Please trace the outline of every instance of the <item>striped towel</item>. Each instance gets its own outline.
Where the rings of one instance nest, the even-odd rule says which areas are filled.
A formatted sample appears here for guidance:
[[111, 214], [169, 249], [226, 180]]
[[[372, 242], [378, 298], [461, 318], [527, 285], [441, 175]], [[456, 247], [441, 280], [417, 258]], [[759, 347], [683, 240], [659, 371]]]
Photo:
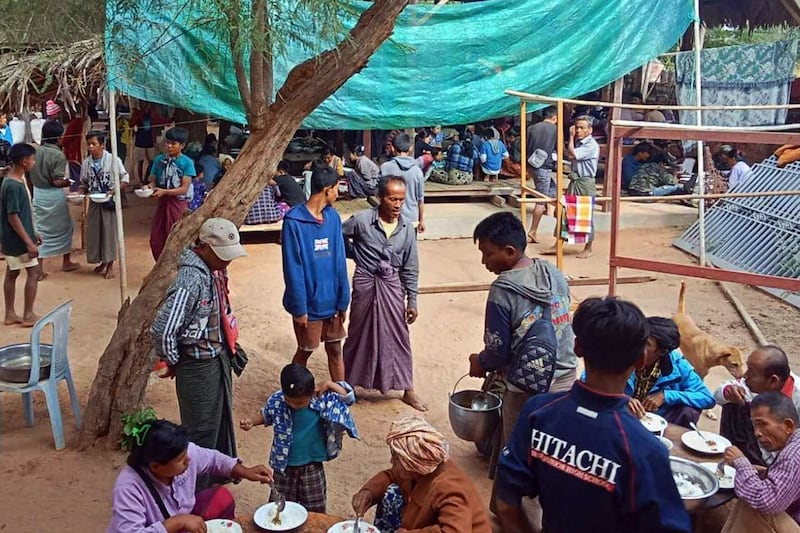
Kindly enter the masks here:
[[593, 230], [592, 221], [594, 202], [594, 197], [588, 196], [583, 196], [565, 195], [561, 200], [564, 207], [565, 216], [562, 220], [561, 233], [561, 238], [565, 240], [568, 244], [588, 243]]

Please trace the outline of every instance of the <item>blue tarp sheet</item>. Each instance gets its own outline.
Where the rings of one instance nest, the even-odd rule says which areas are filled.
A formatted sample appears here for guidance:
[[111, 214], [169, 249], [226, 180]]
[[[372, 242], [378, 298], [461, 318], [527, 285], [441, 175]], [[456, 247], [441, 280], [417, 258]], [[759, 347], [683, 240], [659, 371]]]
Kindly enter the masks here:
[[[480, 2], [442, 6], [416, 5], [407, 7], [398, 20], [392, 38], [379, 48], [366, 68], [352, 78], [305, 120], [304, 126], [319, 129], [391, 129], [433, 124], [462, 124], [517, 113], [519, 100], [503, 94], [506, 89], [563, 97], [579, 96], [608, 84], [674, 46], [693, 19], [693, 0], [487, 0]], [[150, 0], [139, 0], [135, 15], [120, 8], [122, 2], [107, 0], [106, 53], [109, 86], [132, 96], [238, 122], [246, 122], [235, 79], [229, 49], [211, 25], [201, 23], [206, 15], [190, 12], [186, 4], [176, 3], [172, 12], [151, 8]], [[292, 67], [309, 57], [310, 51], [291, 44], [275, 65], [276, 88]], [[364, 11], [370, 4], [353, 1], [357, 11]]]

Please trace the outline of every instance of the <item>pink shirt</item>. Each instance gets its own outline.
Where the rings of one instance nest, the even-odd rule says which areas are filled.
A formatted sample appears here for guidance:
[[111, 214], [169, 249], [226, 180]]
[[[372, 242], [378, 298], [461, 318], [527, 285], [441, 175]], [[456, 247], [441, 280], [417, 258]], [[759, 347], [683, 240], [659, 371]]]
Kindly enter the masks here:
[[[112, 519], [106, 533], [166, 533], [166, 529], [163, 525], [164, 517], [157, 504], [141, 477], [132, 467], [126, 466], [119, 474], [112, 493]], [[171, 516], [190, 513], [195, 505], [196, 484], [198, 476], [205, 474], [227, 477], [236, 465], [238, 460], [215, 450], [203, 448], [190, 443], [188, 448], [189, 464], [188, 469], [182, 474], [174, 478], [171, 485], [167, 485], [151, 476], [155, 489], [159, 494]]]

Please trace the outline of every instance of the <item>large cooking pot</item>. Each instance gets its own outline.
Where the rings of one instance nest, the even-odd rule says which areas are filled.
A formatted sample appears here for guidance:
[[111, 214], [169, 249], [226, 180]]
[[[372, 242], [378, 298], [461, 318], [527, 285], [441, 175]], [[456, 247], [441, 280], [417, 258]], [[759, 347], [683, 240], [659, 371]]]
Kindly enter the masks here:
[[[31, 349], [30, 343], [21, 343], [5, 346], [0, 349], [0, 381], [16, 383], [29, 383], [32, 362]], [[39, 380], [43, 380], [49, 378], [51, 367], [52, 345], [46, 344], [40, 344], [40, 365]]]
[[[464, 390], [456, 392], [458, 385], [468, 374], [457, 381], [449, 398], [449, 420], [454, 433], [460, 438], [467, 441], [478, 442], [491, 437], [494, 433], [500, 421], [502, 400], [495, 394], [478, 390]], [[473, 399], [479, 396], [481, 397], [482, 406], [478, 410], [472, 407]]]

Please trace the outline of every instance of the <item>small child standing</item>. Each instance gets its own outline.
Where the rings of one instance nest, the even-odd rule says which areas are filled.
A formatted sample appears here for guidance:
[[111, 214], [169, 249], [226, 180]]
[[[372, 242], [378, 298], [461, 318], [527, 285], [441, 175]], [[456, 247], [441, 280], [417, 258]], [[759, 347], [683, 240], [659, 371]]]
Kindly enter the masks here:
[[503, 160], [509, 157], [509, 153], [505, 144], [500, 139], [496, 138], [495, 131], [490, 128], [483, 131], [483, 136], [486, 141], [482, 143], [479, 150], [482, 171], [486, 176], [487, 181], [499, 181], [499, 174], [502, 167]]
[[[255, 417], [241, 419], [240, 428], [247, 432], [255, 425], [274, 426], [274, 434], [269, 463], [274, 472], [274, 489], [281, 493], [286, 499], [303, 505], [309, 512], [326, 513], [327, 486], [323, 462], [336, 458], [341, 451], [344, 431], [352, 438], [360, 438], [348, 406], [354, 404], [355, 396], [352, 387], [345, 382], [327, 382], [315, 387], [314, 377], [306, 367], [293, 363], [285, 366], [280, 375], [281, 390], [271, 395], [262, 409]], [[274, 490], [270, 495], [270, 501], [274, 501], [276, 497]]]
[[[3, 288], [5, 304], [5, 325], [21, 324], [25, 327], [32, 327], [39, 317], [34, 314], [33, 307], [37, 292], [41, 272], [38, 260], [38, 246], [42, 241], [34, 229], [31, 199], [26, 180], [26, 174], [34, 167], [36, 150], [32, 145], [20, 143], [12, 146], [7, 154], [12, 164], [0, 186], [0, 248], [5, 256], [7, 266]], [[21, 319], [15, 312], [16, 279], [24, 268], [27, 272], [24, 294], [24, 312]]]

